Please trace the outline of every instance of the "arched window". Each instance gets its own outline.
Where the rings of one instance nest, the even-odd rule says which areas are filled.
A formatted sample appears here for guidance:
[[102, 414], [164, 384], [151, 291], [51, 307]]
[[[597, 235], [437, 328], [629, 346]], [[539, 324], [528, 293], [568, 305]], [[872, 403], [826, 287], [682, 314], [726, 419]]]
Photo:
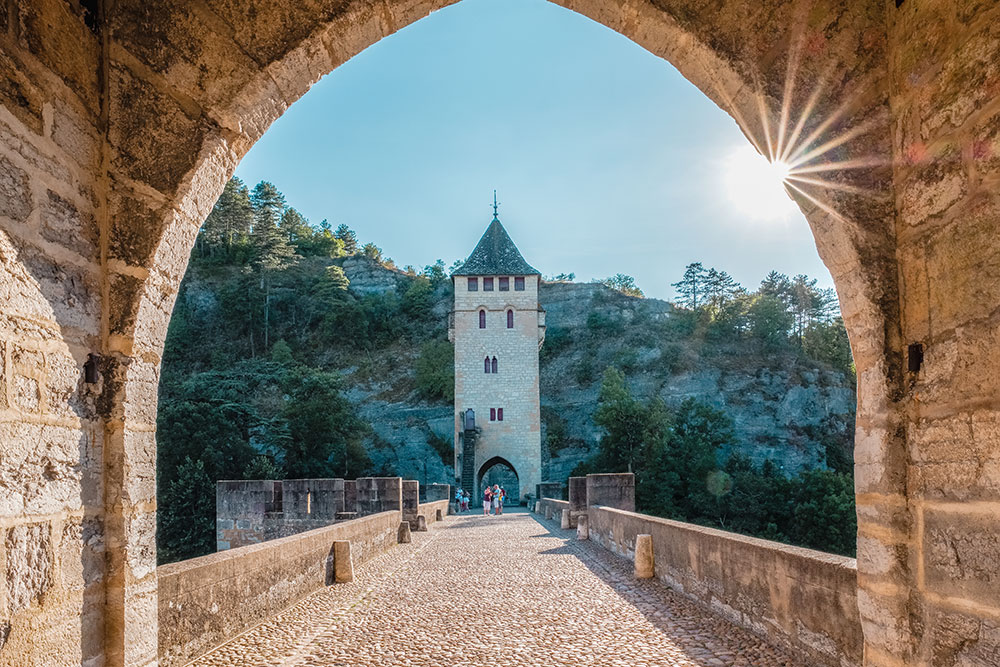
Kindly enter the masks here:
[[497, 408], [497, 421], [503, 421], [503, 408]]
[[498, 362], [496, 357], [492, 357], [491, 368], [491, 372], [495, 374], [496, 373], [498, 372]]
[[479, 310], [479, 329], [486, 329], [486, 314], [485, 310]]
[[514, 326], [514, 311], [511, 309], [507, 311], [507, 328], [511, 330]]
[[491, 365], [490, 358], [487, 356], [484, 360], [484, 372], [486, 373], [490, 373], [491, 371]]

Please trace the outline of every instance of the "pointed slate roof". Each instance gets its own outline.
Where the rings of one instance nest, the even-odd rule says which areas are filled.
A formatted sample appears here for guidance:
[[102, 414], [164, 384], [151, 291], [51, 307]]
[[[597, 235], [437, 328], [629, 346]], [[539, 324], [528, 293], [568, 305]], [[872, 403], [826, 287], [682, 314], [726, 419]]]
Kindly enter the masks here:
[[451, 275], [461, 276], [482, 275], [541, 275], [538, 271], [527, 263], [495, 214], [493, 219], [475, 248], [465, 263]]

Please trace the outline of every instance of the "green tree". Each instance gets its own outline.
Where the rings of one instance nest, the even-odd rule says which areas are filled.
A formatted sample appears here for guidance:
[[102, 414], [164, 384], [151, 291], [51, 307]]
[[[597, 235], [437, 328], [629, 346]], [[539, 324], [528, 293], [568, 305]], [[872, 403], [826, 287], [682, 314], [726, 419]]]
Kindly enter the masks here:
[[742, 288], [726, 271], [720, 271], [711, 267], [705, 275], [703, 287], [705, 304], [711, 309], [713, 315], [721, 311], [725, 304], [731, 300]]
[[285, 477], [279, 466], [276, 466], [272, 458], [264, 455], [260, 455], [253, 458], [244, 470], [243, 475], [243, 479], [252, 480], [283, 480]]
[[700, 262], [688, 264], [680, 281], [671, 285], [677, 289], [679, 297], [677, 302], [690, 310], [695, 310], [703, 303], [707, 273], [703, 266]]
[[170, 476], [162, 479], [158, 496], [160, 505], [170, 510], [158, 513], [157, 543], [161, 562], [170, 562], [208, 554], [215, 551], [215, 484], [206, 472], [204, 462], [186, 457]]
[[331, 265], [327, 269], [328, 284], [334, 289], [342, 291], [346, 291], [349, 287], [350, 282], [341, 266]]
[[254, 220], [254, 210], [251, 204], [249, 193], [243, 182], [238, 177], [232, 177], [226, 184], [219, 198], [206, 219], [199, 236], [199, 244], [202, 248], [202, 256], [220, 247], [225, 247], [226, 257], [231, 257], [234, 245], [247, 239]]
[[733, 423], [724, 412], [693, 398], [688, 398], [683, 401], [674, 413], [670, 439], [666, 454], [666, 464], [681, 482], [673, 488], [675, 504], [689, 519], [714, 514], [718, 498], [725, 489], [712, 486], [709, 475], [720, 468], [718, 458], [720, 448], [731, 441], [733, 436]]
[[788, 332], [794, 324], [794, 317], [788, 310], [779, 297], [768, 295], [764, 295], [757, 298], [749, 309], [748, 316], [750, 332], [757, 341], [768, 351], [776, 351], [788, 345]]
[[363, 475], [371, 463], [364, 449], [362, 439], [370, 428], [357, 417], [351, 404], [341, 393], [339, 380], [336, 375], [301, 366], [286, 372], [281, 384], [286, 396], [281, 414], [289, 426], [290, 438], [283, 452], [284, 469], [291, 478], [330, 477], [342, 477], [352, 479]]
[[273, 228], [277, 228], [286, 204], [285, 196], [270, 182], [261, 181], [254, 188], [250, 196], [254, 214], [254, 230], [260, 225]]
[[[252, 236], [253, 242], [251, 265], [258, 275], [260, 291], [263, 295], [263, 343], [265, 350], [269, 345], [270, 313], [273, 275], [291, 266], [297, 261], [294, 246], [290, 245], [286, 236], [272, 221], [268, 215], [258, 215], [257, 222], [254, 227]], [[257, 212], [268, 210], [266, 206]]]
[[419, 355], [414, 365], [414, 369], [417, 387], [421, 395], [430, 399], [437, 399], [450, 402], [454, 399], [454, 348], [450, 342], [437, 340], [425, 343], [421, 346]]
[[625, 295], [640, 298], [644, 297], [644, 292], [637, 286], [634, 277], [619, 273], [615, 275], [600, 281], [600, 283]]
[[380, 263], [383, 262], [383, 253], [382, 249], [373, 243], [370, 242], [361, 247], [361, 254], [369, 259]]
[[338, 225], [334, 234], [335, 238], [341, 241], [343, 245], [343, 250], [346, 255], [354, 255], [358, 249], [357, 237], [355, 232], [348, 227], [348, 225], [342, 223]]
[[447, 278], [447, 274], [444, 261], [439, 259], [432, 265], [425, 266], [422, 275], [430, 281], [432, 285], [436, 286], [444, 282]]
[[809, 325], [805, 332], [803, 339], [803, 351], [811, 358], [826, 363], [850, 377], [854, 377], [855, 369], [850, 344], [842, 318], [837, 317], [828, 322], [815, 322]]
[[294, 359], [291, 348], [284, 339], [280, 339], [273, 345], [271, 353], [271, 358], [273, 362], [284, 364], [294, 363]]

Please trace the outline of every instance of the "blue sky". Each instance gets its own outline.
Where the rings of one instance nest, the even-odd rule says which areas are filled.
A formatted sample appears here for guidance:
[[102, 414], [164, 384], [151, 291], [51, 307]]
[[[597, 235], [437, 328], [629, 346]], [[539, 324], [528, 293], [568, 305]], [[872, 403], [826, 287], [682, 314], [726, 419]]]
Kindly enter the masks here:
[[833, 285], [804, 219], [798, 211], [774, 220], [759, 220], [730, 199], [722, 175], [733, 153], [749, 145], [733, 120], [668, 64], [617, 33], [578, 14], [540, 0], [463, 0], [377, 43], [324, 78], [278, 120], [238, 166], [237, 175], [249, 184], [270, 179], [311, 222], [348, 223], [363, 241], [373, 240], [401, 266], [465, 259], [491, 219], [494, 187], [498, 192], [501, 219], [527, 260], [546, 275], [574, 272], [580, 280], [630, 273], [649, 296], [669, 298], [685, 264], [696, 261], [725, 270], [751, 288], [772, 268], [789, 274], [808, 273], [825, 286]]

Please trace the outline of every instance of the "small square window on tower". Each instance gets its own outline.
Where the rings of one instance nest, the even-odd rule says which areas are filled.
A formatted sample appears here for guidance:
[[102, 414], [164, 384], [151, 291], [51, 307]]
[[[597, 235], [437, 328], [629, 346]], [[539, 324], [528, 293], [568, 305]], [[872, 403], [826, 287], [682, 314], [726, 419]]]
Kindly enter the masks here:
[[503, 421], [503, 408], [498, 408], [497, 411], [497, 421]]
[[499, 285], [499, 291], [509, 291], [509, 277], [498, 277]]
[[490, 408], [490, 421], [492, 422], [497, 420], [497, 412], [496, 408]]
[[478, 291], [478, 278], [474, 277], [468, 277], [468, 291], [473, 292]]
[[492, 277], [484, 277], [483, 282], [483, 291], [493, 291], [494, 284]]
[[525, 278], [521, 276], [514, 278], [514, 291], [525, 291]]

